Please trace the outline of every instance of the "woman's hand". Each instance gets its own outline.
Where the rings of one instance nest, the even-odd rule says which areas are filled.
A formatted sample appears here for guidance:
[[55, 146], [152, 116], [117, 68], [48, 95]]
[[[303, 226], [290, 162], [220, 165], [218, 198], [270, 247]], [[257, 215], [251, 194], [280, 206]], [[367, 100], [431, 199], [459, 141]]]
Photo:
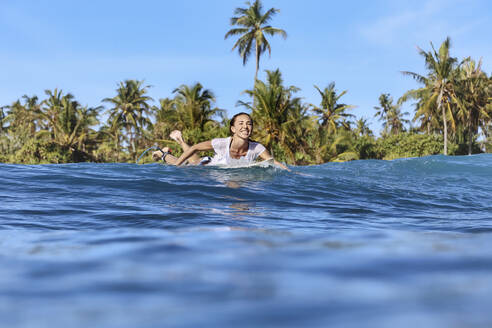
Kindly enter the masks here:
[[158, 161], [161, 160], [161, 159], [163, 155], [164, 154], [160, 151], [156, 151], [152, 153], [152, 157], [154, 161]]
[[[266, 148], [262, 153], [259, 154], [259, 157], [263, 160], [268, 160], [273, 159], [273, 157]], [[290, 172], [291, 170], [286, 166], [282, 163], [279, 162], [274, 159], [274, 164], [279, 167]]]

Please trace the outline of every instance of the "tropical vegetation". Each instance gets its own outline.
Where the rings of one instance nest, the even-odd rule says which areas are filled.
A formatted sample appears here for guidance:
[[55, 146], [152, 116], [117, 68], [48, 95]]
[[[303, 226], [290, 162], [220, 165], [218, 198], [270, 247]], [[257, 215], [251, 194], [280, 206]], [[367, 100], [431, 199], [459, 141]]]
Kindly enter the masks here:
[[267, 50], [271, 56], [271, 47], [265, 35], [275, 36], [273, 35], [280, 35], [285, 39], [288, 35], [283, 29], [275, 28], [267, 24], [279, 10], [272, 8], [263, 13], [263, 7], [260, 0], [253, 1], [253, 3], [247, 2], [248, 8], [236, 8], [234, 12], [235, 16], [230, 19], [231, 26], [238, 26], [231, 29], [225, 34], [225, 39], [234, 36], [240, 36], [231, 50], [237, 49], [239, 54], [245, 66], [252, 53], [254, 46], [255, 60], [255, 84], [258, 76], [260, 59], [261, 55]]
[[[226, 33], [225, 38], [239, 36], [234, 46], [245, 64], [251, 55], [255, 55], [255, 82], [250, 89], [243, 91], [249, 100], [239, 100], [236, 105], [253, 116], [255, 127], [253, 138], [266, 146], [278, 160], [295, 165], [319, 164], [331, 161], [344, 161], [362, 159], [390, 159], [438, 154], [453, 155], [492, 152], [492, 77], [482, 70], [482, 62], [468, 57], [461, 59], [452, 56], [450, 38], [446, 38], [437, 50], [431, 42], [429, 50], [417, 49], [425, 64], [423, 72], [401, 72], [417, 81], [418, 87], [404, 93], [395, 101], [391, 94], [375, 95], [373, 114], [383, 126], [379, 137], [368, 126], [368, 118], [356, 117], [351, 111], [356, 105], [344, 103], [343, 98], [349, 90], [338, 91], [335, 82], [313, 87], [320, 96], [315, 104], [304, 102], [300, 88], [285, 83], [280, 69], [266, 70], [264, 79], [258, 79], [260, 57], [265, 51], [272, 52], [266, 36], [287, 35], [285, 31], [268, 25], [279, 9], [264, 10], [260, 0], [247, 4], [247, 8], [237, 8], [231, 20], [232, 29]], [[156, 144], [169, 147], [179, 155], [180, 147], [168, 136], [172, 130], [179, 129], [190, 144], [229, 135], [227, 111], [218, 107], [215, 93], [200, 83], [178, 85], [171, 93], [157, 100], [152, 99], [147, 92], [152, 87], [141, 80], [129, 79], [118, 83], [115, 92], [100, 101], [104, 106], [82, 106], [74, 95], [58, 89], [46, 90], [44, 97], [25, 95], [10, 104], [0, 107], [0, 162], [34, 164], [40, 163], [97, 162], [133, 162], [146, 149]], [[411, 113], [402, 110], [407, 102], [415, 110]], [[151, 162], [150, 155], [143, 160]]]

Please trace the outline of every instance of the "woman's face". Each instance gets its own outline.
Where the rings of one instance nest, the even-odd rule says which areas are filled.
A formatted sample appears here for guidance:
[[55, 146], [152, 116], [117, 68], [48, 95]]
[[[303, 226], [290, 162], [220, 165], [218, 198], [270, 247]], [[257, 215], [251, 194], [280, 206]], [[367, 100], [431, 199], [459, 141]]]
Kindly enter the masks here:
[[237, 116], [232, 127], [231, 128], [233, 135], [244, 139], [248, 139], [251, 135], [253, 130], [253, 123], [249, 116], [245, 115], [241, 115]]

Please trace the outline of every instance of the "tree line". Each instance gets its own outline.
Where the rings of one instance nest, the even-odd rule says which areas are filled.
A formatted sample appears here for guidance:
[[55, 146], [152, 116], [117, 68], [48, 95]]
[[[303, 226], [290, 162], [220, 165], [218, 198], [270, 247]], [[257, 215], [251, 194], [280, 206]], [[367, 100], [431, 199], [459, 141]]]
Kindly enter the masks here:
[[[356, 106], [343, 103], [342, 98], [348, 91], [337, 91], [335, 81], [323, 87], [314, 86], [321, 98], [317, 104], [303, 103], [298, 86], [285, 86], [280, 69], [266, 71], [265, 80], [257, 79], [261, 55], [272, 50], [266, 36], [288, 36], [285, 31], [268, 25], [272, 17], [280, 11], [274, 8], [264, 11], [261, 2], [257, 0], [243, 8], [236, 8], [230, 22], [232, 27], [224, 37], [238, 37], [232, 49], [237, 49], [244, 65], [254, 53], [256, 63], [253, 88], [245, 91], [250, 101], [238, 101], [237, 105], [252, 115], [255, 126], [253, 138], [266, 146], [276, 158], [289, 164], [301, 165], [361, 159], [389, 159], [437, 154], [470, 154], [492, 150], [492, 76], [482, 71], [481, 62], [467, 57], [460, 61], [450, 54], [451, 41], [448, 37], [437, 50], [431, 42], [430, 50], [417, 49], [424, 61], [425, 73], [401, 72], [419, 82], [419, 88], [407, 91], [396, 102], [390, 94], [380, 94], [378, 106], [374, 107], [374, 116], [381, 121], [383, 128], [380, 137], [375, 137], [367, 123], [368, 118], [357, 118], [349, 111]], [[11, 104], [0, 108], [0, 161], [14, 163], [62, 163], [88, 161], [101, 162], [132, 162], [149, 146], [156, 144], [170, 146], [179, 156], [180, 148], [168, 136], [173, 129], [181, 129], [186, 141], [194, 143], [228, 135], [228, 121], [226, 111], [217, 107], [214, 93], [200, 84], [182, 85], [173, 90], [171, 95], [155, 102], [148, 94], [150, 86], [139, 80], [126, 80], [119, 83], [114, 96], [102, 99], [104, 106], [90, 107], [81, 105], [72, 94], [57, 89], [45, 91], [45, 97], [25, 96]], [[414, 111], [411, 121], [407, 112], [402, 112], [402, 104], [411, 101]]]

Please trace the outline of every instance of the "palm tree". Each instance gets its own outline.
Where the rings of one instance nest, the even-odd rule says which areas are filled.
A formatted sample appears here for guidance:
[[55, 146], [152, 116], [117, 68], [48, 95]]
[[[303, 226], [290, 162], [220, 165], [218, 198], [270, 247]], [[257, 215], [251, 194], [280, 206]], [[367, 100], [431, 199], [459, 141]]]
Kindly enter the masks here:
[[325, 153], [325, 158], [330, 161], [339, 162], [347, 161], [356, 160], [360, 159], [360, 153], [354, 147], [354, 141], [350, 132], [345, 130], [340, 132], [336, 136], [332, 136], [332, 142], [321, 146], [320, 151]]
[[289, 120], [282, 125], [283, 134], [285, 134], [286, 154], [290, 156], [292, 163], [296, 165], [301, 164], [307, 164], [312, 161], [312, 148], [313, 150], [312, 135], [317, 131], [317, 126], [316, 117], [308, 115], [309, 105], [303, 104], [301, 102], [301, 98], [297, 97], [293, 99], [289, 112]]
[[420, 121], [420, 126], [418, 129], [428, 134], [434, 133], [441, 130], [441, 116], [437, 110], [437, 104], [433, 101], [429, 101], [431, 95], [430, 89], [424, 88], [413, 90], [407, 91], [398, 101], [398, 105], [401, 106], [402, 104], [410, 99], [416, 99], [415, 108], [415, 113], [412, 122]]
[[403, 123], [408, 123], [410, 122], [402, 117], [409, 114], [406, 112], [402, 113], [400, 108], [400, 104], [393, 104], [393, 98], [388, 94], [380, 94], [379, 100], [380, 106], [375, 106], [374, 108], [376, 111], [375, 117], [378, 117], [380, 121], [383, 121], [383, 135], [392, 134], [398, 134], [404, 130]]
[[319, 107], [312, 105], [314, 112], [320, 115], [320, 127], [327, 130], [328, 134], [335, 134], [340, 126], [341, 126], [348, 130], [350, 127], [349, 123], [346, 119], [353, 116], [352, 114], [346, 113], [346, 111], [355, 107], [351, 105], [337, 103], [341, 97], [347, 93], [347, 90], [343, 91], [338, 95], [335, 86], [335, 82], [331, 82], [323, 91], [318, 86], [314, 86], [321, 96], [321, 103]]
[[275, 157], [281, 159], [286, 158], [289, 163], [301, 163], [307, 159], [310, 146], [306, 137], [315, 125], [313, 119], [307, 115], [308, 107], [301, 103], [301, 98], [293, 96], [300, 89], [294, 86], [284, 87], [281, 73], [278, 69], [274, 71], [266, 70], [267, 76], [266, 82], [258, 80], [253, 89], [244, 91], [253, 98], [253, 102], [238, 101], [239, 105], [251, 110], [253, 119], [255, 123], [255, 138], [268, 148]]
[[174, 103], [176, 110], [176, 117], [178, 125], [181, 129], [197, 129], [202, 132], [205, 130], [206, 125], [215, 122], [212, 118], [216, 115], [222, 115], [224, 110], [212, 106], [216, 100], [215, 96], [212, 91], [208, 89], [204, 89], [200, 83], [197, 83], [191, 86], [183, 85], [173, 91], [176, 95], [174, 99]]
[[404, 118], [404, 116], [410, 114], [407, 112], [402, 113], [400, 107], [396, 106], [392, 108], [392, 109], [387, 115], [387, 119], [388, 125], [390, 129], [389, 133], [393, 135], [396, 135], [400, 133], [405, 131], [404, 124], [403, 126], [404, 123], [408, 124], [410, 121]]
[[367, 119], [363, 118], [361, 118], [356, 121], [356, 127], [354, 133], [355, 131], [356, 136], [373, 136], [373, 132], [372, 131], [369, 127], [367, 123]]
[[62, 109], [62, 105], [63, 97], [66, 97], [67, 99], [71, 99], [74, 97], [69, 93], [65, 96], [63, 96], [63, 91], [56, 88], [53, 90], [45, 90], [45, 94], [49, 97], [42, 101], [42, 109], [40, 114], [41, 118], [41, 129], [45, 131], [51, 131], [52, 135], [51, 137], [56, 139], [55, 131], [49, 129], [57, 125], [58, 116]]
[[38, 97], [34, 95], [30, 97], [25, 94], [22, 98], [24, 99], [25, 107], [27, 111], [25, 119], [28, 124], [28, 128], [32, 136], [39, 128], [39, 116], [42, 103], [40, 102]]
[[280, 11], [278, 9], [272, 8], [263, 13], [263, 8], [260, 0], [257, 0], [252, 3], [246, 2], [247, 8], [236, 8], [234, 12], [235, 16], [230, 19], [231, 26], [240, 26], [230, 29], [225, 35], [225, 39], [231, 36], [240, 36], [231, 50], [238, 49], [239, 54], [243, 61], [243, 65], [246, 64], [254, 48], [256, 64], [255, 77], [256, 82], [259, 69], [260, 57], [267, 50], [271, 56], [271, 48], [266, 36], [281, 35], [285, 40], [287, 33], [283, 30], [267, 25], [274, 15]]
[[96, 136], [96, 140], [98, 141], [99, 145], [96, 151], [96, 156], [101, 160], [109, 160], [119, 162], [120, 160], [121, 151], [120, 146], [122, 141], [122, 137], [121, 133], [122, 127], [117, 125], [112, 125], [104, 124], [99, 130]]
[[74, 151], [86, 151], [86, 145], [90, 138], [95, 136], [95, 131], [90, 127], [98, 124], [97, 116], [102, 107], [90, 108], [86, 106], [84, 107], [74, 100], [74, 96], [69, 93], [64, 96], [62, 92], [55, 89], [54, 92], [47, 90], [45, 92], [49, 97], [47, 100], [43, 101], [40, 116], [45, 120], [45, 127], [36, 134], [39, 136], [50, 136], [52, 141], [64, 148]]
[[37, 96], [30, 97], [25, 94], [22, 98], [25, 102], [21, 104], [21, 100], [18, 100], [10, 106], [4, 106], [9, 109], [2, 121], [2, 125], [7, 123], [7, 127], [3, 127], [9, 134], [12, 137], [11, 142], [12, 149], [20, 149], [30, 138], [34, 138], [36, 133], [40, 128], [40, 104]]
[[481, 59], [477, 64], [474, 60], [469, 60], [461, 67], [459, 74], [459, 82], [457, 90], [457, 96], [461, 101], [463, 106], [460, 106], [457, 114], [463, 125], [467, 130], [468, 138], [468, 154], [471, 155], [472, 151], [472, 145], [474, 137], [478, 134], [478, 128], [485, 129], [486, 125], [491, 122], [492, 114], [486, 108], [491, 102], [490, 96], [492, 92], [492, 84], [485, 73], [481, 69]]
[[178, 120], [177, 115], [176, 103], [173, 99], [167, 98], [160, 98], [159, 101], [159, 106], [153, 106], [152, 109], [155, 115], [156, 123], [163, 122], [175, 122]]
[[155, 123], [153, 126], [153, 139], [160, 142], [171, 142], [168, 137], [171, 131], [176, 129], [180, 129], [178, 122], [179, 121], [176, 103], [174, 99], [168, 98], [160, 98], [158, 106], [154, 105], [151, 109], [155, 118]]
[[271, 151], [273, 151], [272, 146], [281, 142], [284, 137], [282, 131], [282, 124], [288, 121], [289, 111], [292, 101], [298, 101], [292, 99], [292, 95], [300, 89], [292, 86], [287, 88], [283, 86], [283, 82], [281, 73], [278, 69], [274, 71], [266, 70], [267, 76], [266, 83], [258, 80], [253, 89], [244, 91], [254, 100], [252, 101], [258, 105], [254, 106], [251, 102], [238, 101], [238, 105], [245, 107], [252, 111], [252, 116], [256, 126], [259, 126], [256, 130], [260, 141]]
[[380, 107], [378, 106], [373, 107], [376, 111], [374, 117], [379, 117], [377, 118], [381, 121], [386, 121], [386, 117], [388, 112], [390, 111], [392, 106], [393, 106], [393, 100], [390, 95], [391, 94], [381, 94], [378, 100], [379, 100]]
[[[420, 89], [408, 91], [408, 96], [422, 92], [427, 89], [429, 93], [429, 98], [425, 101], [436, 104], [437, 110], [440, 114], [443, 122], [444, 144], [444, 154], [447, 155], [448, 126], [447, 123], [449, 119], [452, 128], [455, 128], [455, 124], [451, 106], [458, 103], [455, 92], [457, 68], [462, 65], [457, 63], [457, 59], [450, 56], [449, 50], [451, 45], [450, 39], [448, 36], [440, 47], [438, 53], [431, 42], [432, 51], [426, 52], [418, 47], [419, 54], [424, 57], [426, 67], [428, 71], [428, 77], [413, 72], [403, 71], [402, 74], [411, 76], [424, 86]], [[427, 108], [430, 104], [425, 105]]]
[[[150, 106], [148, 102], [154, 100], [146, 94], [150, 85], [143, 86], [144, 81], [132, 80], [126, 80], [120, 83], [116, 91], [117, 95], [112, 98], [107, 98], [103, 99], [103, 102], [108, 102], [114, 106], [107, 112], [109, 113], [108, 124], [114, 127], [120, 127], [126, 129], [127, 134], [129, 137], [129, 143], [131, 147], [131, 152], [134, 157], [136, 154], [136, 139], [141, 136], [143, 129], [151, 124], [150, 120], [146, 117], [149, 113]], [[120, 145], [117, 146], [119, 149]]]

